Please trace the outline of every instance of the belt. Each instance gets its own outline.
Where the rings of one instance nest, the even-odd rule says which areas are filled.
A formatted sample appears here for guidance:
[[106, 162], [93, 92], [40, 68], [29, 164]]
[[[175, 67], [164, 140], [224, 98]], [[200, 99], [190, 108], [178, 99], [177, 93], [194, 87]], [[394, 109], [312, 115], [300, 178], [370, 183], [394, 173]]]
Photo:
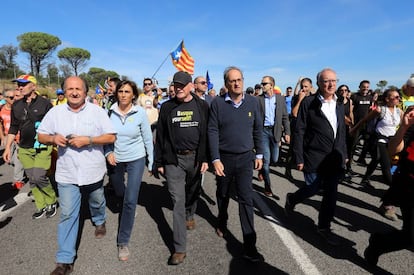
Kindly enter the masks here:
[[191, 154], [195, 152], [194, 150], [177, 150], [177, 154], [180, 155], [187, 155]]
[[273, 129], [275, 127], [273, 126], [264, 126], [265, 129]]

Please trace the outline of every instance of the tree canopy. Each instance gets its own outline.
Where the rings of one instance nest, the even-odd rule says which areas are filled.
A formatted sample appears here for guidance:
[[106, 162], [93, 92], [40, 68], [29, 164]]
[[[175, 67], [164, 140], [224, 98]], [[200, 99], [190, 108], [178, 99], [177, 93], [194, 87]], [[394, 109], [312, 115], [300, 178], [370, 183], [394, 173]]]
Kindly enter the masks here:
[[38, 32], [28, 32], [18, 36], [17, 39], [20, 42], [19, 47], [22, 52], [28, 53], [29, 57], [31, 72], [36, 76], [40, 74], [44, 60], [50, 56], [54, 51], [61, 43], [61, 40], [57, 37], [46, 33]]
[[58, 52], [58, 57], [60, 60], [65, 62], [69, 64], [72, 68], [76, 76], [78, 75], [79, 70], [83, 69], [87, 64], [89, 59], [90, 59], [91, 55], [89, 51], [79, 48], [64, 48]]

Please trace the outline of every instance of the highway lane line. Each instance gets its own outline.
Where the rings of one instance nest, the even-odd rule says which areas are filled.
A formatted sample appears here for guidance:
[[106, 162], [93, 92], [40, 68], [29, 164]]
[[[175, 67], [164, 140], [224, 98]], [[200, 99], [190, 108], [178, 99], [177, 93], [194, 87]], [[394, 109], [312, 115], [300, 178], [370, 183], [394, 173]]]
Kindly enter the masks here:
[[279, 225], [280, 222], [275, 219], [271, 216], [265, 216], [269, 221], [270, 224], [274, 230], [278, 235], [291, 254], [292, 256], [300, 267], [304, 274], [315, 275], [321, 275], [321, 274], [314, 264], [311, 261], [308, 256], [299, 245], [295, 240], [290, 232], [285, 228]]
[[[3, 218], [7, 217], [10, 213], [14, 211], [19, 207], [29, 200], [31, 200], [31, 198], [26, 192], [22, 192], [4, 202], [4, 206], [3, 204], [0, 208], [0, 221], [4, 219]], [[16, 205], [8, 209], [3, 211], [3, 210], [7, 205], [11, 205], [12, 204], [16, 204]]]

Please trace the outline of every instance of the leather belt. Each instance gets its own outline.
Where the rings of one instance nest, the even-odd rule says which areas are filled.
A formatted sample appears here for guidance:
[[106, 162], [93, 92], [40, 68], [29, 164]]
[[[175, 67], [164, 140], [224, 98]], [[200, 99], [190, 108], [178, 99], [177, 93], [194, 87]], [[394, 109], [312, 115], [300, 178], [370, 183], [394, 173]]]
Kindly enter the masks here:
[[177, 154], [180, 155], [187, 155], [191, 154], [195, 152], [194, 150], [177, 150]]
[[273, 126], [264, 126], [265, 129], [273, 129], [275, 127]]

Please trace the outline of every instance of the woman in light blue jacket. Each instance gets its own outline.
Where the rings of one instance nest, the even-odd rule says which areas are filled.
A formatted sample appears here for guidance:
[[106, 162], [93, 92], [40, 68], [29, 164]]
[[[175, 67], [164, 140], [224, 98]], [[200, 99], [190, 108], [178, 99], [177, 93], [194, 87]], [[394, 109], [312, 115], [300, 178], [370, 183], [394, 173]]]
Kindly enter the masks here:
[[[138, 97], [138, 89], [134, 82], [125, 80], [118, 83], [115, 93], [115, 97], [117, 101], [110, 109], [110, 118], [117, 132], [117, 138], [115, 143], [105, 148], [105, 153], [108, 163], [112, 166], [112, 170], [109, 176], [115, 190], [116, 196], [123, 197], [123, 206], [120, 215], [121, 215], [117, 239], [118, 253], [118, 257], [120, 261], [128, 261], [129, 253], [128, 245], [134, 222], [137, 203], [143, 174], [147, 157], [149, 174], [151, 173], [153, 162], [153, 139], [151, 130], [145, 110], [141, 106], [135, 105], [135, 101]], [[127, 181], [125, 186], [124, 179], [125, 171], [127, 174]]]

